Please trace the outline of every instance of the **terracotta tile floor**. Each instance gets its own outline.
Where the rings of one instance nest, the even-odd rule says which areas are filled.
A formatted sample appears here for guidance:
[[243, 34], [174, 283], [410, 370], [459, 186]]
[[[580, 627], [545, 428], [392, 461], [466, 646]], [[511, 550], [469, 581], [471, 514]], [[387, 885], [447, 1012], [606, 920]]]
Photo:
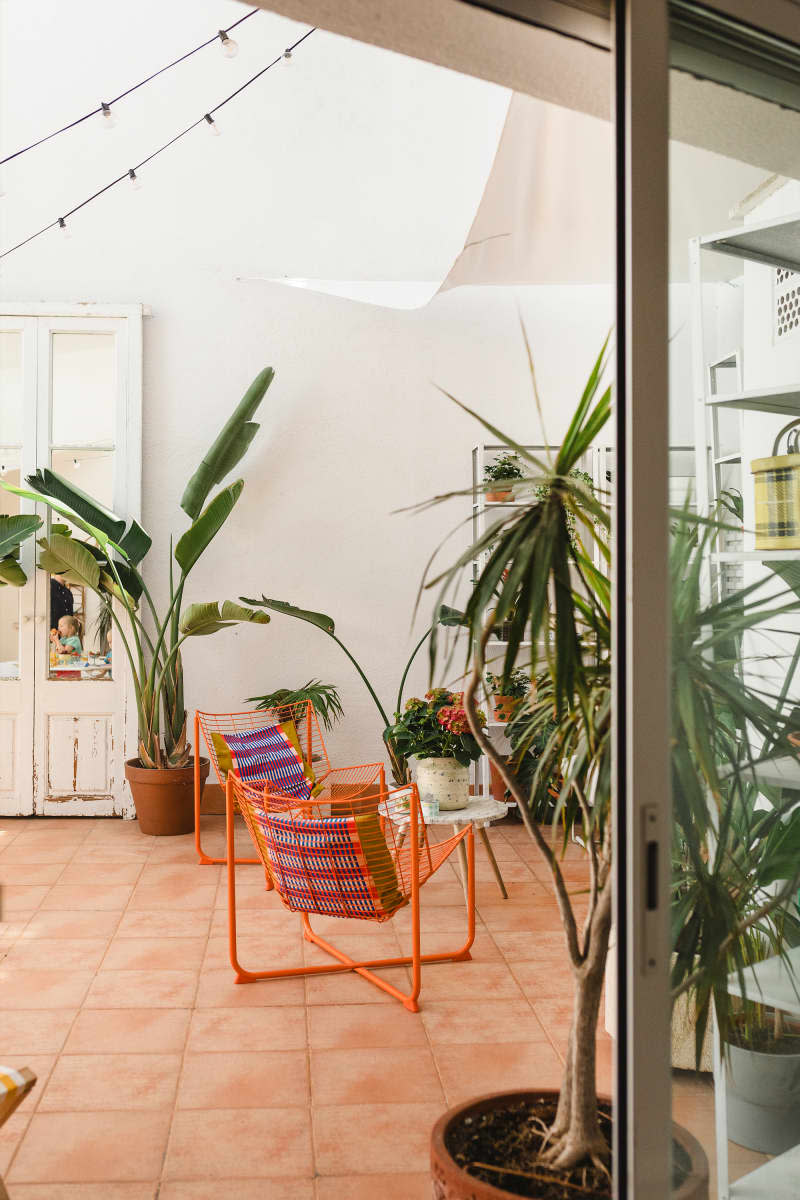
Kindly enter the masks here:
[[[227, 1194], [242, 1200], [418, 1200], [431, 1195], [427, 1169], [429, 1128], [444, 1108], [474, 1094], [529, 1083], [558, 1084], [563, 1060], [571, 989], [548, 879], [520, 825], [495, 826], [491, 835], [511, 896], [503, 902], [479, 842], [476, 848], [478, 916], [473, 961], [423, 968], [422, 1014], [413, 1015], [368, 983], [352, 975], [236, 986], [226, 958], [225, 891], [221, 868], [196, 866], [191, 838], [154, 839], [142, 836], [135, 823], [109, 820], [19, 820], [0, 820], [0, 1062], [30, 1066], [38, 1075], [37, 1087], [0, 1132], [0, 1169], [13, 1200], [213, 1200]], [[298, 921], [264, 890], [259, 867], [239, 867], [241, 959], [252, 966], [317, 962], [321, 951], [301, 940]], [[424, 951], [460, 945], [466, 920], [456, 867], [448, 863], [423, 891]], [[319, 932], [335, 929], [342, 945], [354, 954], [395, 956], [410, 934], [406, 910], [384, 927], [320, 919]], [[714, 1128], [710, 1089], [700, 1078], [686, 1074], [676, 1084], [678, 1114], [708, 1148]], [[598, 1083], [610, 1088], [611, 1039], [599, 1033]], [[205, 818], [207, 850], [222, 852], [222, 819]], [[570, 881], [578, 890], [586, 877], [579, 851], [570, 851]], [[734, 1177], [754, 1160], [741, 1150], [732, 1162]]]

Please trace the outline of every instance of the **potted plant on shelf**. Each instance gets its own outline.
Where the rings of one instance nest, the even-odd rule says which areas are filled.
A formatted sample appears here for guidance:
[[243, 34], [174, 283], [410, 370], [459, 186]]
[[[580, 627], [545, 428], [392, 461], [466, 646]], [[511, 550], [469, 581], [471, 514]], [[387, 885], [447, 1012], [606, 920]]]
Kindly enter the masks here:
[[[194, 825], [192, 747], [187, 744], [181, 649], [187, 638], [209, 635], [240, 622], [268, 623], [269, 616], [231, 601], [196, 603], [182, 607], [189, 574], [224, 525], [245, 486], [241, 478], [220, 489], [207, 504], [209, 493], [238, 465], [259, 427], [252, 419], [275, 375], [268, 367], [258, 374], [187, 484], [180, 505], [191, 521], [171, 549], [167, 601], [160, 613], [143, 575], [143, 564], [153, 541], [137, 521], [114, 513], [47, 467], [26, 478], [31, 491], [0, 482], [7, 491], [42, 504], [70, 523], [53, 523], [47, 536], [40, 539], [39, 567], [96, 593], [108, 610], [130, 671], [138, 719], [138, 756], [125, 763], [142, 832], [157, 834], [189, 833]], [[201, 760], [203, 779], [208, 775], [208, 760]]]
[[[463, 809], [469, 802], [469, 765], [480, 757], [481, 750], [471, 731], [463, 703], [463, 694], [437, 688], [426, 693], [424, 700], [416, 697], [408, 699], [402, 713], [395, 713], [395, 722], [386, 733], [405, 760], [414, 759], [416, 780], [421, 802], [435, 812]], [[477, 719], [484, 728], [486, 721], [485, 714], [476, 708]]]
[[490, 671], [486, 672], [486, 685], [489, 695], [493, 698], [494, 710], [493, 714], [496, 721], [504, 723], [510, 721], [524, 699], [529, 694], [531, 687], [530, 677], [526, 670], [520, 667], [512, 670], [505, 679], [502, 675], [495, 674]]
[[490, 503], [507, 503], [513, 499], [513, 484], [523, 478], [523, 473], [521, 460], [518, 454], [512, 451], [507, 452], [496, 455], [492, 461], [484, 465], [484, 486], [486, 501]]
[[[598, 1097], [595, 1079], [595, 1040], [611, 926], [612, 856], [611, 789], [611, 647], [608, 509], [574, 469], [602, 429], [610, 414], [610, 389], [601, 390], [606, 348], [602, 347], [561, 446], [553, 458], [543, 462], [464, 406], [496, 438], [516, 449], [528, 472], [515, 488], [518, 504], [431, 584], [439, 583], [444, 594], [457, 585], [470, 564], [492, 547], [465, 609], [473, 647], [463, 702], [475, 741], [500, 773], [550, 874], [558, 905], [574, 987], [574, 1005], [561, 1087], [556, 1091], [531, 1085], [531, 1091], [478, 1098], [443, 1115], [432, 1133], [431, 1158], [435, 1200], [505, 1200], [511, 1196], [550, 1197], [576, 1194], [611, 1197], [610, 1100]], [[520, 713], [522, 743], [549, 730], [529, 786], [524, 786], [483, 731], [475, 699], [485, 668], [486, 650], [498, 622], [511, 621], [503, 669], [504, 680], [511, 675], [522, 643], [530, 644], [531, 677], [537, 679], [537, 692]], [[554, 775], [561, 779], [554, 813], [567, 839], [574, 828], [589, 857], [590, 886], [578, 902], [565, 880], [555, 836], [551, 841], [537, 819]], [[707, 1197], [708, 1169], [703, 1151], [690, 1135], [673, 1126], [683, 1169], [673, 1177], [674, 1196]]]

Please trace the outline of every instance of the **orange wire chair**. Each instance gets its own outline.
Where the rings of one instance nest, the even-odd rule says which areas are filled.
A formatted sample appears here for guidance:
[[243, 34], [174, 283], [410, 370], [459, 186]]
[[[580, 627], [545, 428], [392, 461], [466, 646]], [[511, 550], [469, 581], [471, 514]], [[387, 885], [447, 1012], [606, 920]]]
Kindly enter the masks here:
[[[226, 780], [226, 824], [229, 950], [237, 984], [269, 979], [353, 971], [403, 1003], [411, 1012], [418, 1012], [422, 962], [469, 960], [475, 931], [474, 836], [471, 825], [443, 841], [431, 844], [423, 818], [416, 785], [386, 790], [382, 767], [378, 794], [355, 784], [347, 797], [326, 782], [321, 793], [301, 802], [275, 788], [243, 781], [231, 771]], [[255, 971], [244, 968], [237, 957], [234, 820], [237, 807], [243, 817], [263, 865], [285, 907], [300, 914], [304, 938], [337, 959], [333, 964]], [[420, 889], [465, 838], [467, 853], [467, 939], [459, 949], [435, 954], [421, 954]], [[410, 902], [412, 915], [410, 956], [356, 961], [314, 933], [309, 920], [312, 913], [384, 923]], [[411, 991], [403, 991], [375, 973], [376, 969], [406, 965], [412, 965]]]
[[[212, 857], [203, 850], [201, 839], [200, 805], [202, 789], [200, 774], [199, 751], [201, 734], [220, 786], [225, 790], [227, 771], [219, 760], [219, 740], [215, 743], [215, 735], [227, 736], [244, 734], [278, 725], [293, 723], [304, 761], [314, 774], [316, 787], [336, 806], [357, 796], [373, 796], [373, 807], [377, 805], [377, 793], [385, 790], [384, 766], [380, 763], [362, 764], [355, 766], [332, 768], [315, 709], [309, 700], [266, 710], [251, 710], [244, 712], [218, 714], [196, 711], [194, 721], [194, 778], [195, 844], [200, 865], [226, 864], [228, 857]], [[259, 863], [261, 858], [240, 858], [236, 861], [243, 864]], [[273, 787], [269, 780], [263, 778], [264, 787]]]

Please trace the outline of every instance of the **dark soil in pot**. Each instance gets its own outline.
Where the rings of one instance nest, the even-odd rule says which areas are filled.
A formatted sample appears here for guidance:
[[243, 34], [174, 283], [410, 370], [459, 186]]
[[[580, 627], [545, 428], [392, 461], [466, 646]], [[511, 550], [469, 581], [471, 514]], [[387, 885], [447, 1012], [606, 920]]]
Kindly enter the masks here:
[[[139, 759], [129, 759], [125, 765], [125, 774], [131, 788], [141, 833], [158, 836], [172, 836], [190, 833], [194, 830], [194, 760], [190, 760], [187, 766], [174, 769], [143, 767]], [[209, 759], [200, 758], [201, 787], [209, 774]]]
[[[435, 1126], [432, 1137], [431, 1157], [434, 1200], [511, 1200], [518, 1196], [534, 1200], [575, 1200], [579, 1197], [607, 1200], [613, 1195], [610, 1181], [602, 1170], [590, 1166], [559, 1172], [538, 1161], [546, 1128], [554, 1119], [559, 1093], [543, 1089], [539, 1092], [504, 1093], [481, 1098], [447, 1112]], [[708, 1200], [708, 1164], [700, 1145], [685, 1131], [674, 1125], [672, 1197], [676, 1200]], [[611, 1105], [607, 1099], [600, 1100], [601, 1129], [611, 1140]]]

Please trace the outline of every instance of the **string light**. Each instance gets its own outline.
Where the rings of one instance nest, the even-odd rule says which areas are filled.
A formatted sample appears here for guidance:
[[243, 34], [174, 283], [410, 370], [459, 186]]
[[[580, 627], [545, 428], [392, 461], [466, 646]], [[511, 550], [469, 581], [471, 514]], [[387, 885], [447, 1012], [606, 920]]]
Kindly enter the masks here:
[[116, 123], [116, 119], [115, 115], [112, 111], [110, 104], [103, 102], [101, 104], [101, 108], [103, 120], [103, 127], [106, 129], [110, 129], [114, 127]]
[[130, 168], [128, 172], [128, 177], [134, 190], [139, 190], [141, 187], [141, 180], [134, 169]]
[[[4, 259], [53, 229], [58, 228], [63, 230], [67, 238], [71, 235], [67, 225], [67, 219], [125, 180], [133, 182], [132, 177], [140, 169], [180, 141], [197, 127], [204, 124], [214, 132], [219, 134], [213, 115], [238, 96], [265, 74], [281, 62], [286, 52], [284, 50], [284, 55], [280, 55], [262, 68], [201, 117], [194, 121], [152, 152], [134, 167], [113, 179], [61, 216], [9, 248], [0, 252], [0, 260]], [[316, 27], [312, 27], [287, 49], [290, 54], [302, 43], [316, 31]]]
[[71, 238], [71, 232], [64, 217], [58, 217], [58, 225], [63, 234], [64, 238]]
[[206, 122], [211, 133], [217, 136], [221, 136], [221, 131], [214, 119], [209, 113], [205, 113], [203, 120]]
[[291, 61], [292, 57], [292, 48], [286, 48], [283, 53], [283, 58], [288, 65]]
[[[202, 43], [130, 87], [108, 102], [104, 102], [93, 110], [12, 153], [0, 160], [0, 166], [24, 154], [57, 136], [74, 128], [92, 117], [102, 113], [106, 118], [106, 110], [158, 77], [191, 57], [205, 48], [222, 40], [224, 52], [233, 58], [239, 48], [234, 41], [227, 37], [230, 31], [258, 13], [260, 9], [254, 8], [225, 29], [219, 31]], [[225, 48], [226, 37], [229, 44], [236, 48], [232, 51]]]
[[79, 469], [81, 464], [77, 458], [73, 458], [73, 469], [77, 470]]
[[237, 42], [229, 37], [226, 30], [220, 30], [218, 36], [220, 40], [223, 54], [228, 58], [234, 58], [238, 53], [239, 48]]

